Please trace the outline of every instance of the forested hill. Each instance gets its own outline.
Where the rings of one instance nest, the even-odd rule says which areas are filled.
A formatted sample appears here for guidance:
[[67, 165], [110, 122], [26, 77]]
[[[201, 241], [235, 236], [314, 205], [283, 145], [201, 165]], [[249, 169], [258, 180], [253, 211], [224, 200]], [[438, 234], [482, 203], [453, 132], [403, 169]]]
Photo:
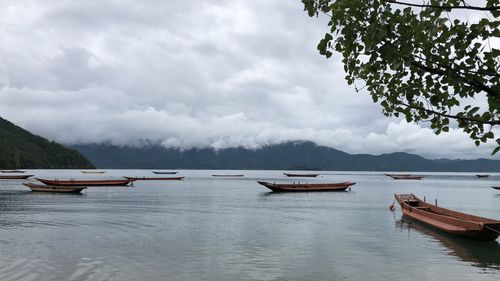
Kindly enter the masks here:
[[175, 148], [167, 148], [160, 146], [148, 146], [140, 148], [112, 146], [108, 145], [95, 145], [73, 146], [87, 157], [99, 168], [130, 168], [157, 169], [161, 168], [180, 169], [271, 169], [282, 170], [286, 169], [305, 170], [332, 170], [355, 171], [438, 171], [471, 172], [500, 172], [500, 161], [484, 159], [472, 160], [450, 160], [446, 159], [430, 160], [417, 155], [399, 152], [379, 155], [357, 154], [350, 154], [328, 147], [317, 145], [311, 142], [290, 142], [282, 144], [270, 145], [254, 150], [242, 148], [232, 148], [216, 150], [209, 148], [182, 150]]
[[53, 142], [29, 132], [0, 117], [0, 169], [37, 169], [60, 168], [94, 168], [93, 164], [77, 151], [65, 147], [60, 144]]

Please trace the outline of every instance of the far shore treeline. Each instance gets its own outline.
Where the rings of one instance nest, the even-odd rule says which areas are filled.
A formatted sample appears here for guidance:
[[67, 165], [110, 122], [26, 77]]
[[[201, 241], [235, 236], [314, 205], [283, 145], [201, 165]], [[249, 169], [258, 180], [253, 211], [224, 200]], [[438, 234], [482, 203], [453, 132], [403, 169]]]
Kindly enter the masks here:
[[33, 134], [0, 117], [0, 169], [68, 169], [91, 168], [95, 168], [93, 164], [77, 151], [67, 148], [62, 145]]

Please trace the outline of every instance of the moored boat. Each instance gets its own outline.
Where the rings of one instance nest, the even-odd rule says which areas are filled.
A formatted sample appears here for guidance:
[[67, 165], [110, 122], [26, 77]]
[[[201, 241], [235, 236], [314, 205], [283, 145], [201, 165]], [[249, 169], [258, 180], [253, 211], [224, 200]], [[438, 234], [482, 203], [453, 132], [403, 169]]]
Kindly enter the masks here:
[[481, 178], [486, 178], [490, 176], [489, 174], [477, 174], [476, 177]]
[[398, 180], [420, 180], [425, 177], [424, 176], [410, 175], [388, 175], [392, 178]]
[[131, 181], [144, 180], [182, 180], [185, 178], [183, 177], [123, 177]]
[[81, 171], [81, 173], [88, 174], [102, 174], [106, 172], [104, 171]]
[[443, 208], [436, 205], [429, 204], [412, 194], [395, 194], [396, 201], [400, 204], [403, 214], [414, 219], [432, 226], [452, 234], [472, 239], [481, 240], [495, 240], [500, 234], [500, 221], [492, 219], [471, 215]]
[[245, 175], [241, 174], [213, 174], [212, 177], [242, 177]]
[[0, 173], [25, 173], [25, 171], [21, 170], [0, 170]]
[[283, 184], [279, 184], [262, 181], [258, 181], [258, 183], [270, 189], [275, 192], [303, 192], [326, 191], [344, 191], [356, 183], [354, 182], [327, 183], [310, 184], [304, 183]]
[[33, 176], [34, 175], [0, 175], [0, 179], [27, 179]]
[[37, 180], [47, 185], [60, 186], [123, 186], [127, 185], [132, 181], [128, 179], [110, 180], [76, 180], [72, 179], [68, 180], [62, 180], [56, 179], [52, 180], [48, 179], [34, 178]]
[[155, 174], [176, 174], [179, 172], [171, 171], [151, 171]]
[[405, 176], [403, 177], [411, 176], [411, 174], [389, 174], [387, 173], [383, 175], [391, 177], [396, 176]]
[[500, 186], [492, 186], [493, 189], [500, 190]]
[[43, 192], [47, 192], [68, 193], [80, 193], [82, 190], [88, 188], [85, 186], [61, 186], [47, 185], [43, 185], [28, 183], [24, 183], [22, 184], [26, 186], [29, 188], [33, 191]]
[[316, 177], [320, 174], [309, 174], [293, 173], [283, 173], [285, 176], [290, 177]]

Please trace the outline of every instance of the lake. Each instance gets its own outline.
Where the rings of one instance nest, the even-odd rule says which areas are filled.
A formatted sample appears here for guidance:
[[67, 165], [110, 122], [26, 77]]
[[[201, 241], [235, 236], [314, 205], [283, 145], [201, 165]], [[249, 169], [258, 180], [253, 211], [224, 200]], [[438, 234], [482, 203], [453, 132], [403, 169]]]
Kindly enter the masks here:
[[[320, 182], [357, 181], [350, 192], [291, 193], [272, 193], [255, 180], [283, 182], [292, 180], [283, 176], [282, 171], [227, 171], [179, 170], [178, 175], [187, 177], [184, 181], [139, 181], [129, 187], [90, 187], [81, 194], [57, 194], [32, 192], [15, 180], [0, 180], [0, 280], [94, 280], [302, 280], [500, 280], [500, 240], [492, 242], [471, 241], [454, 237], [403, 217], [399, 205], [395, 212], [388, 211], [396, 193], [413, 193], [433, 202], [436, 197], [440, 206], [500, 220], [500, 193], [489, 186], [500, 185], [500, 173], [480, 180], [471, 173], [416, 173], [427, 176], [421, 181], [397, 181], [381, 173], [322, 171], [320, 177], [299, 181]], [[149, 170], [108, 170], [104, 175], [85, 175], [75, 170], [27, 170], [30, 174], [50, 178], [115, 178], [123, 176], [156, 176]], [[211, 174], [245, 174], [244, 178], [213, 178]]]

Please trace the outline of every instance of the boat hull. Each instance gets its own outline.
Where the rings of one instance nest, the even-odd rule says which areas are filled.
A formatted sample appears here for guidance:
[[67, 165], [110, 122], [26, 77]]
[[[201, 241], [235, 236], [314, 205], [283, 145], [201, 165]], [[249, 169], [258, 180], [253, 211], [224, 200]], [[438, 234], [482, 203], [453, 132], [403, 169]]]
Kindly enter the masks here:
[[88, 174], [103, 174], [106, 172], [104, 171], [81, 171], [81, 173]]
[[316, 177], [320, 174], [303, 174], [287, 173], [283, 173], [285, 176], [290, 177]]
[[491, 241], [497, 239], [500, 233], [500, 221], [471, 215], [454, 211], [429, 204], [412, 195], [399, 195], [395, 195], [396, 200], [401, 206], [403, 214], [406, 216], [446, 232], [455, 235], [471, 239], [478, 240]]
[[88, 188], [84, 186], [71, 186], [73, 187], [61, 186], [41, 185], [34, 184], [28, 183], [24, 183], [22, 184], [26, 186], [29, 188], [33, 191], [40, 192], [44, 192], [65, 193], [81, 193], [82, 190]]
[[34, 175], [0, 175], [0, 179], [27, 179], [33, 176]]
[[241, 174], [216, 174], [212, 175], [212, 177], [242, 177], [245, 175]]
[[131, 181], [144, 180], [182, 180], [185, 178], [183, 177], [123, 177]]
[[168, 174], [173, 175], [171, 174], [176, 174], [179, 172], [166, 172], [156, 171], [152, 171], [152, 173], [157, 174]]
[[56, 180], [51, 180], [45, 179], [37, 178], [35, 179], [47, 185], [60, 186], [124, 186], [128, 185], [132, 181], [128, 179], [118, 180]]
[[493, 189], [500, 190], [500, 186], [492, 186]]
[[319, 184], [278, 184], [267, 182], [262, 181], [258, 181], [258, 183], [268, 188], [274, 192], [316, 192], [339, 191], [345, 191], [356, 183], [352, 182], [331, 183]]
[[420, 180], [425, 177], [422, 176], [419, 176], [405, 175], [388, 175], [392, 178], [398, 180]]

